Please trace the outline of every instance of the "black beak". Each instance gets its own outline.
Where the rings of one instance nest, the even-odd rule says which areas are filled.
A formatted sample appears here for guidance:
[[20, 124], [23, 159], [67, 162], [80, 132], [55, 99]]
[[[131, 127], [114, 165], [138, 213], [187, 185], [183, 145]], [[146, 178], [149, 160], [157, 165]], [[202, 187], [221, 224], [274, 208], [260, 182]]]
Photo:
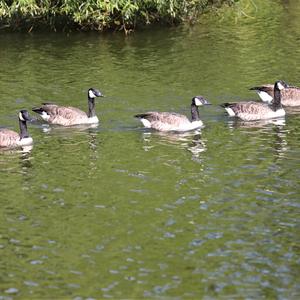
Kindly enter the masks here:
[[19, 114], [19, 119], [26, 121], [31, 122], [35, 119], [33, 118], [29, 115], [29, 114], [27, 110], [22, 110], [19, 112], [20, 116]]
[[104, 95], [98, 90], [96, 90], [94, 91], [96, 96], [99, 97], [104, 97]]
[[37, 120], [29, 115], [27, 115], [25, 119], [24, 117], [25, 121], [31, 122], [35, 122], [33, 121]]
[[207, 100], [204, 98], [202, 98], [201, 101], [203, 105], [211, 105], [211, 103]]

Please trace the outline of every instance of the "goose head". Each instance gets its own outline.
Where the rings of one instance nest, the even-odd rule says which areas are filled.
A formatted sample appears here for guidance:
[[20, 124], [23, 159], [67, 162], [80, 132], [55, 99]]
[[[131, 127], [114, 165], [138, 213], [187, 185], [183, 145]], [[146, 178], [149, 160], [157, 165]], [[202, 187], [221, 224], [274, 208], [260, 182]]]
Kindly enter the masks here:
[[88, 91], [88, 98], [91, 99], [95, 99], [97, 97], [104, 97], [104, 95], [98, 90], [94, 88], [90, 88]]
[[18, 116], [20, 121], [24, 122], [29, 121], [29, 122], [32, 121], [34, 120], [30, 117], [30, 116], [27, 110], [21, 110], [20, 109], [19, 114]]
[[284, 82], [285, 81], [279, 80], [277, 81], [276, 81], [274, 85], [274, 89], [280, 90], [280, 91], [289, 86]]
[[196, 96], [192, 98], [192, 105], [199, 106], [205, 105], [209, 105], [212, 103], [210, 103], [202, 96]]

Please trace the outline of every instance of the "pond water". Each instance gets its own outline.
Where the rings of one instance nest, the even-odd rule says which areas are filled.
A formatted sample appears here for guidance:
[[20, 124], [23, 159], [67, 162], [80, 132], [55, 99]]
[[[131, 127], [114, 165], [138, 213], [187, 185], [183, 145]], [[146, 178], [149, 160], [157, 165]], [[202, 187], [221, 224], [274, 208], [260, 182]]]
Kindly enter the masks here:
[[[291, 110], [283, 122], [243, 123], [230, 119], [218, 105], [223, 102], [258, 98], [248, 87], [281, 79], [300, 86], [300, 1], [256, 0], [256, 6], [245, 7], [239, 18], [239, 12], [226, 9], [213, 16], [204, 16], [196, 26], [140, 31], [126, 37], [122, 34], [71, 33], [33, 34], [0, 34], [0, 125], [18, 130], [17, 113], [20, 108], [30, 109], [45, 100], [87, 109], [86, 93], [89, 87], [97, 87], [107, 96], [97, 102], [96, 110], [101, 122], [97, 128], [72, 128], [50, 127], [39, 121], [27, 125], [35, 143], [30, 152], [4, 151], [0, 152], [0, 199], [1, 203], [0, 234], [0, 299], [97, 299], [101, 298], [226, 299], [299, 299], [300, 295], [300, 163], [300, 114]], [[200, 131], [181, 134], [162, 134], [144, 129], [132, 115], [150, 110], [173, 111], [190, 115], [191, 98], [196, 95], [204, 95], [213, 105], [201, 108], [201, 117], [206, 126]]]

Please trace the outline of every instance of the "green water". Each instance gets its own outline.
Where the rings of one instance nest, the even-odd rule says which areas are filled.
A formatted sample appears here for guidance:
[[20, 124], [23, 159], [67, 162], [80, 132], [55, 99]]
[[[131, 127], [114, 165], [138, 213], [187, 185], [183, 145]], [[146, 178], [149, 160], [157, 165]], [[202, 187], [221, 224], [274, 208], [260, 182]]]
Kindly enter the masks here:
[[[300, 194], [299, 190], [300, 114], [292, 110], [281, 124], [265, 123], [243, 124], [230, 119], [218, 105], [224, 101], [259, 99], [248, 88], [254, 85], [283, 79], [292, 84], [300, 86], [300, 1], [261, 1], [244, 11], [250, 16], [236, 19], [237, 13], [226, 10], [218, 16], [206, 16], [195, 26], [137, 32], [127, 37], [117, 33], [101, 35], [92, 33], [52, 34], [0, 34], [0, 126], [17, 129], [17, 113], [20, 108], [30, 108], [46, 100], [87, 110], [86, 92], [89, 87], [97, 87], [107, 96], [97, 102], [96, 110], [101, 122], [97, 128], [71, 128], [49, 127], [41, 122], [29, 123], [29, 131], [35, 142], [31, 152], [7, 151], [0, 153], [0, 195], [1, 207], [0, 230], [0, 299], [99, 299], [103, 298], [218, 299], [300, 299]], [[201, 108], [201, 117], [206, 126], [201, 131], [182, 134], [162, 134], [144, 129], [132, 115], [149, 110], [174, 111], [189, 115], [190, 102], [193, 95], [203, 95], [214, 105]]]

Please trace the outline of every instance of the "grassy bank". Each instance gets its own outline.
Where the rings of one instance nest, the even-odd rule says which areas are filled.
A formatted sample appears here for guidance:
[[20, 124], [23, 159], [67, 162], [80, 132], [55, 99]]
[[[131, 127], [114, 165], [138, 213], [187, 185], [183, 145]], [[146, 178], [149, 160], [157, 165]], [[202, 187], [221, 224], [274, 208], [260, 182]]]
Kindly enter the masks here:
[[231, 4], [239, 0], [132, 0], [88, 0], [84, 1], [80, 0], [0, 0], [0, 30], [23, 31], [29, 31], [39, 29], [64, 30], [97, 30], [101, 31], [109, 29], [123, 30], [127, 32], [133, 29], [155, 23], [176, 24], [183, 22], [192, 22], [196, 20], [201, 13], [209, 8], [225, 4]]

